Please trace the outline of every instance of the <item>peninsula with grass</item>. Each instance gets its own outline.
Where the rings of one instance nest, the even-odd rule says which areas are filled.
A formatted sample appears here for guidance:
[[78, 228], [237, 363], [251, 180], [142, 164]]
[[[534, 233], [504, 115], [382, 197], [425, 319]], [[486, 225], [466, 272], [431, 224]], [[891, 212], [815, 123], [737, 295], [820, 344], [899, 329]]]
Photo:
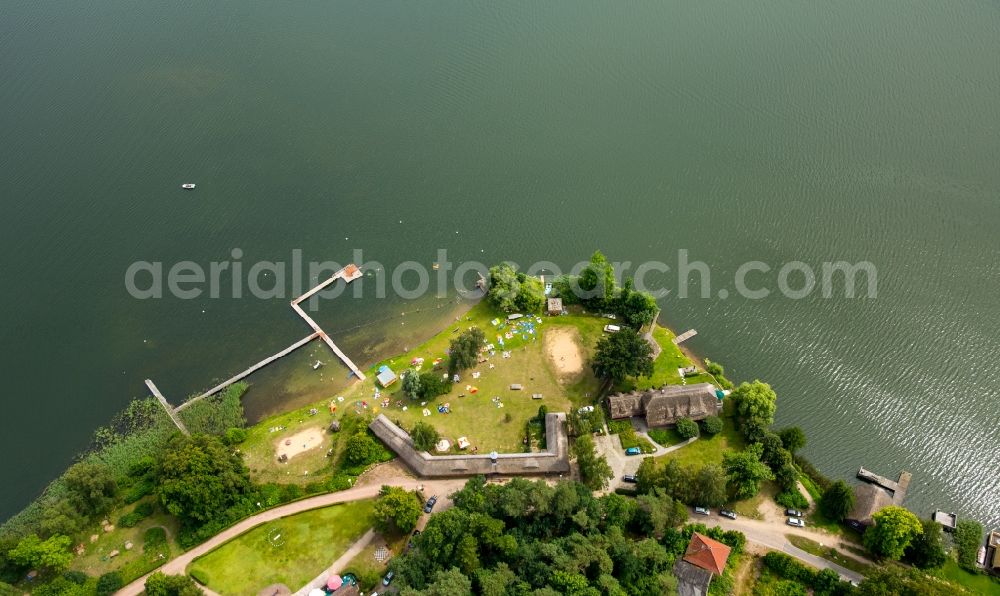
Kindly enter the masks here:
[[364, 366], [350, 387], [247, 427], [240, 398], [253, 388], [250, 377], [174, 410], [153, 396], [136, 400], [94, 437], [93, 445], [31, 505], [0, 527], [0, 594], [60, 595], [331, 594], [575, 594], [1000, 594], [1000, 584], [993, 576], [1000, 539], [969, 519], [943, 524], [903, 507], [905, 489], [828, 479], [801, 454], [807, 438], [799, 427], [772, 428], [778, 400], [774, 390], [762, 380], [731, 383], [721, 364], [687, 354], [679, 345], [684, 339], [658, 323], [659, 308], [654, 298], [621, 279], [599, 251], [580, 275], [541, 280], [502, 264], [492, 267], [481, 298], [421, 345]]

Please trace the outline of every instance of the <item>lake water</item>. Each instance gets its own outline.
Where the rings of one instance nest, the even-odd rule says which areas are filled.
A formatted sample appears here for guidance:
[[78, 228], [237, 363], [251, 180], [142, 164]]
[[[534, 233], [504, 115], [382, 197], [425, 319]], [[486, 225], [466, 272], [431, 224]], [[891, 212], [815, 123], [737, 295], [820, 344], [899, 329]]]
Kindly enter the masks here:
[[[174, 402], [303, 337], [308, 330], [281, 299], [136, 300], [125, 291], [125, 271], [133, 261], [226, 261], [237, 247], [248, 265], [258, 260], [288, 261], [294, 248], [308, 259], [347, 262], [355, 249], [388, 268], [408, 259], [429, 263], [445, 248], [453, 261], [549, 260], [565, 268], [599, 248], [615, 261], [676, 263], [679, 249], [712, 267], [711, 297], [679, 299], [677, 277], [664, 276], [673, 293], [661, 303], [666, 324], [699, 330], [689, 347], [726, 364], [733, 379], [767, 379], [780, 394], [778, 424], [800, 424], [810, 438], [805, 453], [831, 477], [851, 477], [860, 465], [893, 477], [903, 467], [915, 474], [907, 504], [924, 515], [936, 506], [1000, 524], [1000, 424], [1000, 283], [1000, 5], [994, 0], [810, 3], [775, 0], [760, 2], [318, 2], [9, 2], [0, 21], [0, 172], [3, 177], [0, 316], [4, 381], [0, 519], [22, 507], [86, 445], [91, 432], [154, 380]], [[316, 318], [361, 361], [406, 344], [453, 314], [446, 299], [378, 299], [366, 296], [326, 301]], [[773, 271], [752, 277], [755, 286], [772, 283], [785, 262], [871, 261], [878, 269], [878, 298], [743, 299], [733, 291], [736, 268], [750, 259], [767, 262]], [[326, 353], [311, 346], [257, 378], [246, 405], [254, 417], [334, 391], [343, 371], [328, 367], [322, 380], [307, 365]]]

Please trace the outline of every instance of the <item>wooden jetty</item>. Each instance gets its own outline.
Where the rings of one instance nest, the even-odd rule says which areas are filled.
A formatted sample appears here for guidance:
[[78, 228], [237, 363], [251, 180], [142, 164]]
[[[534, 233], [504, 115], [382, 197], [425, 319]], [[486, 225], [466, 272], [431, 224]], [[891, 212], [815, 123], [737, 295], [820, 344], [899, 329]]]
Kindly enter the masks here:
[[319, 337], [319, 332], [314, 333], [300, 340], [281, 351], [253, 365], [247, 369], [210, 389], [204, 393], [191, 399], [177, 407], [177, 411], [181, 411], [196, 402], [210, 396], [235, 383], [245, 378], [260, 369], [289, 354]]
[[152, 393], [158, 400], [166, 411], [170, 418], [181, 432], [186, 435], [190, 435], [190, 433], [181, 420], [176, 411], [167, 401], [155, 385], [152, 380], [146, 378], [145, 383]]
[[335, 273], [328, 279], [314, 287], [291, 302], [292, 309], [313, 329], [313, 333], [279, 352], [251, 366], [245, 370], [175, 408], [170, 405], [151, 380], [146, 379], [145, 383], [167, 412], [178, 429], [185, 434], [190, 434], [179, 417], [178, 413], [193, 404], [216, 393], [293, 352], [317, 338], [321, 338], [359, 380], [365, 380], [365, 375], [331, 339], [326, 333], [298, 304], [342, 278], [347, 284], [363, 276], [362, 271], [354, 264], [349, 264]]
[[696, 335], [697, 335], [697, 331], [695, 329], [691, 329], [677, 336], [672, 340], [675, 345], [678, 345]]
[[352, 263], [337, 271], [333, 276], [292, 301], [291, 306], [295, 311], [329, 347], [353, 373], [360, 381], [366, 378], [364, 374], [350, 359], [329, 337], [326, 333], [299, 305], [302, 301], [306, 300], [339, 279], [343, 279], [347, 284], [363, 276], [359, 268]]
[[906, 471], [901, 472], [897, 481], [893, 481], [887, 478], [861, 467], [857, 473], [857, 477], [862, 480], [882, 487], [891, 492], [894, 505], [901, 505], [906, 495], [913, 474]]

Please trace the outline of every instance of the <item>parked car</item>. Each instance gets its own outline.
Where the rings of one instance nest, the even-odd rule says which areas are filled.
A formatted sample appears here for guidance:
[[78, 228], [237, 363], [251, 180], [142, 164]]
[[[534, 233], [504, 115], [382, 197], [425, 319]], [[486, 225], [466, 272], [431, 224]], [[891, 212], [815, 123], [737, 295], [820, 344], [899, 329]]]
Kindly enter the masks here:
[[593, 412], [595, 409], [593, 405], [588, 405], [582, 407], [578, 409], [578, 413], [582, 414], [589, 413]]
[[719, 514], [724, 517], [734, 520], [736, 520], [738, 516], [737, 516], [736, 512], [729, 510], [722, 509], [724, 510], [720, 510]]
[[785, 514], [788, 516], [796, 517], [800, 518], [804, 516], [804, 515], [801, 511], [794, 509], [790, 509], [790, 508], [785, 510]]
[[786, 519], [786, 524], [788, 525], [802, 528], [805, 527], [805, 523], [802, 519], [795, 517], [790, 517]]
[[388, 586], [392, 581], [394, 577], [394, 571], [391, 570], [383, 577], [382, 582], [383, 586]]
[[707, 516], [711, 514], [711, 513], [710, 509], [703, 507], [695, 507], [694, 511], [697, 514], [703, 515]]
[[424, 507], [424, 512], [430, 514], [433, 509], [438, 499], [438, 495], [434, 495], [429, 498]]
[[625, 450], [625, 454], [630, 456], [635, 455], [640, 455], [641, 451], [639, 447], [630, 447]]
[[622, 477], [623, 482], [630, 483], [637, 483], [637, 475], [627, 474]]

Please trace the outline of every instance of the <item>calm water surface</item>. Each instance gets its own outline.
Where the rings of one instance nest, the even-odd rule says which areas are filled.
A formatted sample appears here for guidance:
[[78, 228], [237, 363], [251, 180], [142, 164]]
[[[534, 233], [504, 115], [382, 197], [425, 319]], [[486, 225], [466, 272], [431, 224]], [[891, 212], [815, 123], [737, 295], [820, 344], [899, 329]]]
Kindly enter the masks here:
[[[124, 270], [134, 260], [225, 260], [237, 246], [245, 260], [288, 260], [294, 247], [313, 260], [349, 260], [353, 248], [388, 266], [412, 258], [429, 264], [442, 247], [455, 259], [574, 262], [599, 247], [614, 260], [675, 262], [678, 248], [713, 266], [711, 298], [664, 299], [664, 320], [676, 329], [698, 328], [692, 349], [725, 363], [734, 379], [768, 379], [780, 394], [779, 424], [799, 424], [810, 438], [806, 454], [831, 476], [850, 477], [860, 464], [891, 476], [903, 467], [915, 473], [908, 505], [923, 514], [938, 506], [1000, 524], [1000, 477], [995, 454], [1000, 437], [1000, 300], [1000, 6], [995, 1], [915, 2], [594, 2], [172, 2], [153, 5], [111, 0], [62, 4], [9, 0], [0, 19], [0, 173], [3, 179], [0, 249], [5, 283], [0, 298], [4, 384], [0, 519], [22, 507], [86, 445], [92, 430], [143, 390], [149, 376], [175, 401], [302, 337], [307, 330], [281, 299], [134, 300], [124, 291]], [[719, 299], [740, 263], [755, 259], [771, 263], [869, 260], [879, 268], [878, 299]], [[350, 350], [369, 361], [453, 315], [436, 297], [412, 303], [369, 298], [330, 301], [316, 317]], [[303, 352], [260, 377], [246, 400], [255, 417], [316, 395], [343, 381], [334, 368], [317, 380], [307, 365], [316, 352]], [[425, 309], [415, 317], [348, 330], [417, 307]], [[178, 190], [181, 182], [198, 182], [194, 194]]]

